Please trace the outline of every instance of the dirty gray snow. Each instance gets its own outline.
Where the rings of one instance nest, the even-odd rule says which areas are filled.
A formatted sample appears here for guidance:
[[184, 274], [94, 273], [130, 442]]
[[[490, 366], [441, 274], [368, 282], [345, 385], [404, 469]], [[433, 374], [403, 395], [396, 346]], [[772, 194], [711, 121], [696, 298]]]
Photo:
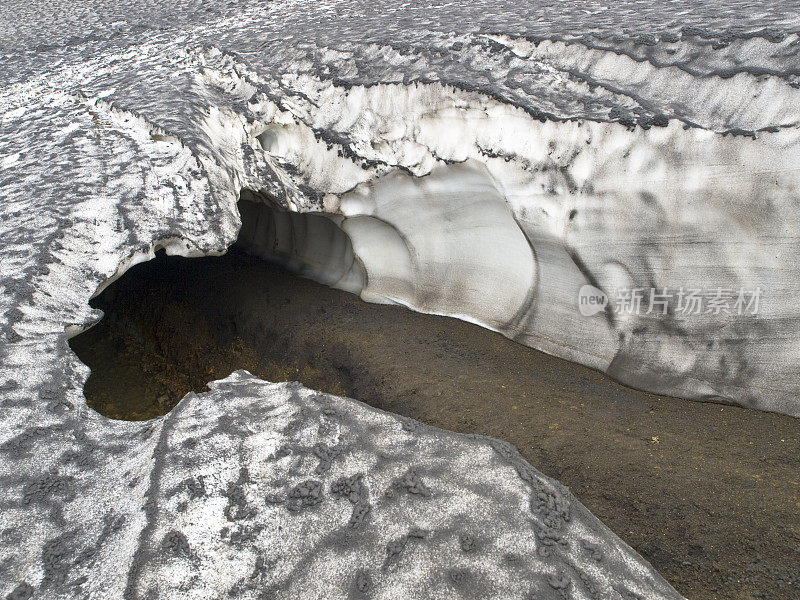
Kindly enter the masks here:
[[[149, 259], [159, 247], [183, 256], [221, 255], [236, 240], [241, 224], [236, 202], [243, 193], [253, 201], [241, 240], [251, 251], [374, 301], [472, 320], [530, 346], [600, 369], [635, 387], [696, 399], [710, 399], [799, 415], [797, 210], [800, 79], [797, 11], [781, 3], [549, 2], [188, 2], [167, 12], [160, 2], [58, 2], [41, 0], [0, 5], [0, 407], [0, 598], [433, 597], [623, 599], [680, 598], [670, 585], [558, 484], [539, 473], [502, 442], [444, 432], [292, 384], [269, 384], [240, 371], [185, 399], [167, 416], [145, 423], [109, 421], [88, 408], [81, 390], [88, 372], [65, 341], [101, 318], [87, 301], [135, 263]], [[758, 312], [710, 311], [687, 315], [605, 310], [586, 318], [578, 310], [578, 289], [589, 284], [611, 297], [620, 289], [761, 289]], [[276, 217], [266, 204], [292, 214]]]

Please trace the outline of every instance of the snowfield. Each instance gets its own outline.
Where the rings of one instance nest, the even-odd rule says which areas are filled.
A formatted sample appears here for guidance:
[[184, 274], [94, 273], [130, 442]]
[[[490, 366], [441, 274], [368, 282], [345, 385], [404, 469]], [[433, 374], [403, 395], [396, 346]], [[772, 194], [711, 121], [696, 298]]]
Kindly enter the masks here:
[[[0, 458], [0, 596], [14, 598], [425, 597], [679, 599], [680, 595], [560, 485], [532, 468], [503, 442], [443, 432], [292, 384], [270, 384], [238, 371], [203, 395], [190, 394], [167, 416], [145, 423], [110, 421], [88, 408], [81, 389], [89, 371], [70, 351], [66, 340], [99, 320], [87, 300], [157, 249], [184, 256], [221, 255], [238, 238], [251, 252], [366, 299], [474, 321], [532, 347], [596, 368], [631, 386], [660, 393], [800, 415], [800, 277], [797, 255], [800, 128], [800, 20], [793, 8], [770, 2], [727, 3], [724, 8], [672, 2], [445, 3], [189, 2], [169, 13], [154, 1], [65, 3], [41, 0], [0, 6]], [[607, 297], [607, 308], [588, 317], [579, 311], [579, 290], [588, 284]]]

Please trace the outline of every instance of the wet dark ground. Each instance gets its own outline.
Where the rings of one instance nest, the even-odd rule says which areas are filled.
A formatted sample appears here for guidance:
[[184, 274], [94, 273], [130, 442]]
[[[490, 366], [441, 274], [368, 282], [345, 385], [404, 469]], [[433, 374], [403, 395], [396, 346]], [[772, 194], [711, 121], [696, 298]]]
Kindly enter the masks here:
[[298, 380], [310, 387], [342, 395], [449, 430], [493, 436], [512, 442], [535, 467], [566, 484], [593, 513], [655, 566], [678, 590], [690, 599], [741, 600], [755, 598], [800, 599], [800, 419], [731, 407], [660, 397], [626, 388], [599, 373], [516, 344], [488, 330], [450, 318], [416, 314], [403, 308], [366, 304], [354, 296], [292, 276], [271, 265], [234, 250], [223, 258], [191, 259], [161, 257], [135, 267], [91, 303], [107, 314], [93, 329], [71, 340], [72, 349], [93, 370], [84, 390], [91, 406], [111, 418], [146, 419], [168, 412], [189, 390], [204, 391], [206, 383], [242, 368], [270, 381]]

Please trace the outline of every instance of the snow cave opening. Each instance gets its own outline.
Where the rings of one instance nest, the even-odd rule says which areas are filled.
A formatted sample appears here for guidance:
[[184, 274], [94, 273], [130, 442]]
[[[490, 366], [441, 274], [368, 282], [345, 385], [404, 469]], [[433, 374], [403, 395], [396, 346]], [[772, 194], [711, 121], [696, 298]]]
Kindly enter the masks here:
[[[243, 223], [238, 242], [224, 256], [186, 259], [159, 251], [154, 259], [133, 266], [90, 302], [106, 314], [95, 326], [69, 340], [71, 347], [92, 372], [83, 389], [90, 406], [107, 417], [140, 421], [168, 413], [188, 392], [203, 393], [207, 384], [242, 368], [267, 381], [298, 381], [315, 390], [342, 395], [452, 431], [487, 435], [512, 442], [533, 465], [570, 487], [590, 509], [672, 580], [694, 579], [721, 560], [733, 564], [745, 554], [741, 540], [727, 537], [724, 529], [708, 535], [701, 515], [713, 510], [733, 524], [744, 514], [756, 515], [763, 498], [757, 488], [743, 500], [742, 488], [726, 475], [734, 468], [756, 473], [765, 463], [785, 465], [787, 472], [773, 481], [789, 481], [792, 464], [776, 445], [769, 446], [767, 433], [794, 422], [782, 415], [716, 405], [662, 397], [627, 388], [595, 370], [533, 350], [498, 333], [463, 320], [412, 311], [399, 304], [367, 303], [354, 293], [372, 286], [361, 261], [373, 261], [370, 276], [375, 270], [376, 254], [354, 253], [352, 239], [332, 216], [283, 212], [267, 197], [244, 191], [239, 206]], [[678, 559], [703, 544], [726, 550], [700, 558], [691, 574]], [[774, 493], [790, 499], [794, 490], [775, 484]], [[369, 234], [374, 224], [359, 217], [360, 232]], [[703, 456], [704, 477], [697, 479], [697, 456]], [[765, 513], [758, 527], [774, 526]], [[392, 289], [393, 283], [385, 278], [378, 289]]]

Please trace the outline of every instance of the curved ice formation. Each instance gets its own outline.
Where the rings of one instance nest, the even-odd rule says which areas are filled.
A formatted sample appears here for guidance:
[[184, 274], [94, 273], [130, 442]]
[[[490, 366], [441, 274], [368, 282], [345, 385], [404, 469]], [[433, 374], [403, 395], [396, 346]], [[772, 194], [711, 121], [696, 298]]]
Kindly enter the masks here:
[[[146, 423], [111, 422], [88, 409], [81, 389], [87, 375], [65, 340], [101, 317], [86, 304], [91, 295], [158, 248], [190, 257], [224, 252], [237, 239], [240, 194], [268, 205], [275, 232], [262, 237], [256, 223], [246, 220], [242, 244], [364, 297], [472, 319], [526, 344], [602, 369], [635, 386], [691, 397], [724, 400], [797, 415], [797, 278], [798, 16], [787, 3], [587, 3], [453, 2], [434, 5], [411, 2], [185, 2], [169, 10], [147, 0], [57, 3], [9, 1], [0, 6], [0, 407], [0, 596], [15, 598], [199, 598], [275, 596], [386, 597], [480, 594], [485, 597], [676, 598], [676, 592], [556, 483], [543, 477], [502, 444], [417, 427], [345, 399], [322, 396], [291, 385], [270, 385], [239, 372], [200, 396], [187, 396], [169, 416]], [[577, 310], [577, 291], [588, 283], [609, 296], [620, 287], [762, 287], [765, 295], [758, 315], [701, 314], [691, 319], [605, 312], [584, 318]], [[283, 246], [285, 230], [301, 233]]]
[[[292, 124], [268, 125], [272, 146], [254, 145], [265, 120], [287, 119], [254, 95], [249, 106], [255, 123], [239, 139], [255, 148], [251, 187], [265, 190], [292, 211], [324, 211], [349, 235], [355, 256], [369, 282], [359, 291], [365, 300], [398, 302], [418, 310], [461, 317], [497, 330], [522, 343], [606, 371], [623, 382], [658, 393], [736, 403], [799, 415], [794, 393], [798, 384], [794, 374], [800, 341], [795, 303], [797, 260], [790, 250], [796, 239], [795, 216], [800, 180], [796, 166], [798, 127], [750, 136], [725, 135], [672, 120], [662, 127], [629, 129], [609, 122], [537, 120], [522, 110], [484, 96], [437, 84], [346, 88], [314, 80], [297, 78], [302, 97], [312, 105], [326, 105], [325, 112], [295, 110], [309, 125], [294, 116]], [[578, 311], [578, 290], [585, 285], [597, 286], [612, 300], [606, 311], [587, 318]], [[678, 296], [697, 289], [702, 297], [699, 310], [676, 312]], [[624, 309], [619, 297], [624, 290], [639, 290], [640, 307]], [[265, 168], [282, 175], [279, 190], [258, 179]], [[303, 184], [327, 191], [317, 202], [309, 202]], [[314, 130], [325, 130], [347, 153], [312, 135]], [[651, 295], [670, 295], [667, 305], [650, 304]], [[726, 295], [725, 303], [712, 304], [716, 294]]]
[[[536, 265], [534, 252], [514, 219], [510, 209], [482, 165], [461, 164], [437, 169], [422, 179], [401, 172], [389, 174], [374, 184], [343, 195], [337, 216], [307, 215], [277, 212], [267, 204], [247, 203], [242, 210], [243, 227], [238, 240], [251, 253], [278, 260], [287, 266], [330, 285], [356, 292], [367, 301], [402, 304], [423, 312], [453, 315], [505, 332], [519, 325], [509, 322], [517, 315], [528, 315], [536, 285]], [[338, 227], [339, 236], [327, 230]]]

